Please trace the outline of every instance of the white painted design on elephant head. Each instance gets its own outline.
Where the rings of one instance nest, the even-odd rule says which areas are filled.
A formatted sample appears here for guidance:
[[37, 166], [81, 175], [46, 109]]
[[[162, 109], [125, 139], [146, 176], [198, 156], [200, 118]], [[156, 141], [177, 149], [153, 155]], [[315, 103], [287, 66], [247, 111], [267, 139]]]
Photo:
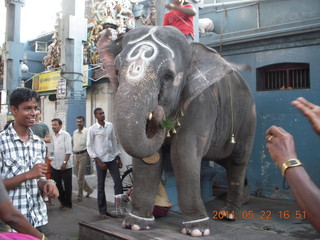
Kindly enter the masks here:
[[209, 71], [210, 73], [211, 69], [209, 69], [205, 72], [200, 71], [196, 66], [197, 73], [194, 77], [194, 80], [207, 83], [209, 82], [206, 76], [208, 73]]
[[128, 61], [129, 65], [128, 64], [127, 78], [133, 80], [139, 80], [142, 78], [146, 71], [146, 69], [154, 59], [158, 56], [159, 52], [158, 48], [154, 42], [148, 41], [143, 41], [134, 45], [127, 55], [126, 60]]
[[179, 72], [176, 76], [173, 82], [173, 86], [180, 86], [181, 83], [183, 78], [183, 72]]
[[152, 40], [157, 43], [164, 48], [166, 48], [171, 54], [172, 58], [176, 57], [175, 56], [175, 53], [173, 49], [170, 48], [167, 44], [163, 42], [155, 36], [155, 32], [157, 32], [158, 28], [159, 27], [153, 27], [155, 28], [151, 28], [145, 35], [143, 35], [139, 38], [129, 42], [128, 44], [135, 44], [139, 42], [144, 40], [145, 39], [149, 36], [151, 36]]
[[[128, 45], [134, 45], [128, 53], [126, 59], [128, 62], [127, 78], [131, 80], [137, 81], [141, 79], [146, 72], [148, 67], [153, 60], [155, 60], [159, 53], [159, 48], [157, 44], [166, 49], [170, 52], [172, 58], [176, 57], [175, 56], [175, 52], [168, 46], [157, 38], [154, 33], [159, 29], [157, 27], [149, 29], [148, 33], [135, 40], [129, 42]], [[152, 40], [147, 40], [145, 39], [151, 35]]]
[[157, 75], [158, 73], [158, 72], [162, 66], [165, 62], [169, 61], [169, 59], [165, 59], [161, 61], [157, 68], [156, 73]]

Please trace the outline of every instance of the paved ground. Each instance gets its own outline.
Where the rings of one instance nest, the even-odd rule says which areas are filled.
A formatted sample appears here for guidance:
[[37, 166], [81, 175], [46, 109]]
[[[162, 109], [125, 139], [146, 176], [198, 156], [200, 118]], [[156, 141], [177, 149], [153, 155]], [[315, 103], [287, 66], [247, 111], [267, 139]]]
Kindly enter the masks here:
[[[296, 239], [320, 239], [320, 236], [302, 216], [300, 219], [300, 213], [293, 202], [271, 200], [252, 197], [247, 205], [243, 206], [241, 218], [235, 222], [216, 220], [212, 219], [211, 224], [211, 235], [208, 237], [203, 237], [202, 240], [211, 239], [221, 240], [244, 239], [248, 240], [253, 239], [291, 240]], [[75, 201], [72, 209], [68, 211], [63, 211], [59, 209], [59, 202], [55, 200], [55, 206], [48, 208], [49, 222], [45, 229], [50, 240], [79, 240], [79, 222], [84, 222], [90, 225], [97, 230], [105, 230], [125, 237], [121, 239], [135, 239], [139, 240], [146, 239], [195, 239], [180, 234], [179, 231], [182, 219], [180, 214], [176, 212], [170, 212], [167, 217], [157, 220], [157, 225], [154, 229], [149, 231], [133, 232], [120, 227], [122, 219], [114, 219], [100, 220], [98, 216], [97, 206], [95, 198], [86, 198], [79, 203]], [[206, 204], [208, 215], [212, 218], [216, 218], [216, 213], [224, 203], [216, 199]], [[108, 206], [110, 210], [114, 210], [112, 191], [112, 178], [107, 178], [107, 190], [110, 202]], [[98, 239], [93, 236], [80, 239]], [[107, 239], [120, 239], [118, 238], [104, 238]], [[93, 181], [89, 176], [89, 182]], [[74, 193], [74, 200], [76, 196]]]

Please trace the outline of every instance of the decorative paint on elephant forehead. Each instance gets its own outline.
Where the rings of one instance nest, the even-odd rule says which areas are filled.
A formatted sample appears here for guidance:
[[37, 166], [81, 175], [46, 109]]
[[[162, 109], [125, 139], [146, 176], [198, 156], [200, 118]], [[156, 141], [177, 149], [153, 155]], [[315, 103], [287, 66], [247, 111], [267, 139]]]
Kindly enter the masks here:
[[154, 27], [150, 29], [147, 34], [143, 35], [139, 38], [135, 40], [127, 42], [129, 43], [127, 44], [135, 44], [141, 41], [142, 41], [149, 36], [157, 43], [164, 48], [166, 48], [171, 54], [172, 58], [176, 57], [175, 56], [175, 53], [173, 49], [172, 49], [166, 44], [157, 38], [154, 33], [158, 31], [158, 27]]
[[158, 27], [153, 27], [155, 28], [151, 28], [146, 34], [141, 36], [141, 37], [134, 40], [128, 42], [128, 44], [134, 44], [140, 41], [141, 41], [146, 38], [150, 35], [153, 35], [154, 32], [156, 32]]
[[[144, 61], [148, 62], [148, 63], [152, 61], [158, 56], [159, 52], [157, 45], [150, 41], [142, 41], [132, 47], [130, 51], [129, 51], [127, 55], [126, 60], [130, 62], [136, 60], [140, 58], [141, 59]], [[153, 53], [150, 57], [146, 57], [146, 54], [149, 52]], [[134, 51], [138, 52], [134, 56]]]
[[161, 46], [166, 49], [171, 53], [171, 56], [174, 60], [175, 56], [175, 53], [173, 49], [172, 49], [166, 44], [161, 41], [155, 36], [153, 34], [154, 41], [156, 42]]
[[162, 60], [157, 68], [156, 73], [157, 75], [162, 65], [167, 61], [169, 61], [169, 59], [165, 59], [163, 60]]
[[133, 62], [128, 66], [127, 75], [127, 79], [130, 80], [135, 80], [133, 81], [141, 80], [143, 78], [145, 71], [145, 66], [144, 62], [143, 62], [135, 61], [137, 62]]
[[[159, 49], [158, 48], [153, 42], [149, 41], [142, 41], [137, 44], [133, 47], [131, 49], [128, 53], [126, 59], [129, 63], [129, 65], [127, 73], [127, 78], [133, 80], [140, 80], [145, 73], [146, 71], [146, 67], [148, 67], [151, 62], [157, 57], [159, 53]], [[152, 55], [148, 57], [146, 56], [149, 51]]]
[[122, 67], [122, 59], [120, 54], [119, 57], [120, 67]]

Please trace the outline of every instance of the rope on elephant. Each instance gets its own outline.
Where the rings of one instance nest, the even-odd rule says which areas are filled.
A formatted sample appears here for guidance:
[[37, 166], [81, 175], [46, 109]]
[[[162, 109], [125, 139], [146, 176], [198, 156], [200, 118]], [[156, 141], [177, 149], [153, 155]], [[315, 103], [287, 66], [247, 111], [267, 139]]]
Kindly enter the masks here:
[[206, 218], [189, 221], [185, 221], [181, 223], [183, 224], [187, 224], [196, 223], [209, 220], [209, 217], [206, 217]]
[[231, 118], [231, 136], [230, 143], [234, 144], [236, 143], [235, 139], [234, 128], [234, 124], [233, 107], [233, 102], [231, 89], [230, 85], [231, 77], [230, 79], [230, 74], [228, 74], [228, 87], [230, 100], [230, 104]]
[[137, 216], [131, 213], [129, 213], [130, 216], [137, 219], [147, 221], [154, 221], [155, 219], [155, 218], [153, 215], [152, 218], [145, 218]]

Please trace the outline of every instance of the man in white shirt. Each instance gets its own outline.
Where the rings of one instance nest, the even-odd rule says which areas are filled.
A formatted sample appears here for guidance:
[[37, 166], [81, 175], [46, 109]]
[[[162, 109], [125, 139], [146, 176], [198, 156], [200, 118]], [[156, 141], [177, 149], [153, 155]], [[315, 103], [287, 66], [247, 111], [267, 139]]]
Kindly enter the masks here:
[[120, 152], [116, 138], [114, 132], [112, 123], [105, 121], [105, 116], [104, 112], [102, 108], [96, 108], [94, 111], [94, 115], [98, 122], [91, 126], [88, 131], [87, 142], [87, 150], [91, 158], [95, 160], [97, 172], [98, 180], [98, 205], [100, 216], [103, 219], [107, 218], [107, 216], [116, 217], [107, 211], [107, 206], [105, 192], [105, 180], [108, 168], [114, 182], [114, 189], [115, 195], [123, 193], [119, 169], [123, 166], [120, 157]]
[[71, 137], [70, 134], [62, 129], [62, 122], [60, 118], [56, 118], [52, 120], [52, 128], [54, 135], [52, 136], [54, 153], [54, 159], [51, 163], [52, 169], [52, 178], [56, 183], [57, 187], [59, 191], [59, 200], [61, 204], [60, 209], [63, 210], [69, 210], [72, 206], [72, 162], [70, 158], [72, 151]]
[[83, 189], [86, 193], [87, 191], [86, 197], [89, 197], [90, 195], [93, 191], [92, 187], [89, 186], [85, 178], [85, 173], [86, 167], [88, 160], [90, 161], [86, 147], [87, 137], [87, 133], [88, 129], [84, 126], [85, 122], [85, 118], [82, 116], [78, 116], [76, 120], [76, 122], [78, 129], [76, 129], [73, 133], [73, 155], [75, 174], [77, 176], [78, 188], [78, 192], [77, 199], [79, 202], [82, 201], [83, 195]]

